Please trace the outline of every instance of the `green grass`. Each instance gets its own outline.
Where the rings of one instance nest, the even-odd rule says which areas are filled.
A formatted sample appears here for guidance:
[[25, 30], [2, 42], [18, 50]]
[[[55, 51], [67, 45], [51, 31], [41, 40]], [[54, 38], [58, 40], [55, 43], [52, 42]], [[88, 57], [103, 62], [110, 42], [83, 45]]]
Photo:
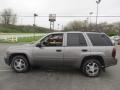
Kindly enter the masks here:
[[38, 40], [43, 36], [34, 36], [36, 37], [32, 36], [34, 37], [19, 37], [17, 42], [33, 42]]
[[50, 30], [47, 28], [35, 26], [25, 25], [27, 26], [23, 25], [4, 25], [0, 24], [0, 33], [48, 33], [53, 31], [51, 30]]

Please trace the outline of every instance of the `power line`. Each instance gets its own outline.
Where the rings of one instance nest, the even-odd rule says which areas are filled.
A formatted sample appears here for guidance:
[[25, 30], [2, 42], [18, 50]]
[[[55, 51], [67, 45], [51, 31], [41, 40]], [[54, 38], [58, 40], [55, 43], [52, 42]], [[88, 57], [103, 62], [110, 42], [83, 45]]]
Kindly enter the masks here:
[[[90, 17], [88, 16], [55, 16], [58, 17], [62, 17], [60, 18], [65, 17], [69, 17], [67, 18], [72, 17], [74, 17], [72, 18], [77, 17]], [[120, 16], [97, 16], [100, 17], [120, 17]], [[34, 17], [32, 16], [17, 16], [20, 17]], [[48, 16], [37, 16], [40, 17], [50, 17]], [[97, 17], [95, 16], [90, 16], [93, 17]]]
[[[65, 17], [69, 17], [67, 18], [72, 17], [74, 18], [75, 17], [90, 17], [88, 16], [84, 16], [78, 15], [80, 16], [74, 15], [75, 16], [67, 15], [68, 16], [62, 15], [64, 16], [60, 15], [62, 16], [55, 16], [58, 17], [62, 17], [60, 18]], [[97, 16], [100, 17], [120, 17], [120, 16]], [[19, 15], [16, 17], [35, 17], [33, 16], [19, 16]], [[48, 16], [36, 16], [39, 17], [50, 17]], [[3, 15], [6, 16], [16, 16], [14, 15]], [[93, 17], [97, 17], [95, 16], [90, 16]], [[2, 15], [0, 15], [0, 16], [4, 16]]]

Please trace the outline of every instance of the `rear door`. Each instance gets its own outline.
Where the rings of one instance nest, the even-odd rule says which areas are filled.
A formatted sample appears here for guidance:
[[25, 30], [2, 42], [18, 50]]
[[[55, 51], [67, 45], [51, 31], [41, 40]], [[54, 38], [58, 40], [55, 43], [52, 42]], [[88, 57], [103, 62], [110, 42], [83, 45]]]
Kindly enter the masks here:
[[70, 66], [75, 64], [79, 64], [79, 66], [82, 58], [83, 57], [85, 56], [83, 55], [87, 55], [85, 54], [90, 53], [90, 48], [89, 48], [85, 38], [83, 34], [84, 33], [67, 33], [67, 35], [66, 39], [67, 37], [66, 44], [64, 51], [64, 62], [63, 60], [65, 66], [66, 65], [70, 65]]

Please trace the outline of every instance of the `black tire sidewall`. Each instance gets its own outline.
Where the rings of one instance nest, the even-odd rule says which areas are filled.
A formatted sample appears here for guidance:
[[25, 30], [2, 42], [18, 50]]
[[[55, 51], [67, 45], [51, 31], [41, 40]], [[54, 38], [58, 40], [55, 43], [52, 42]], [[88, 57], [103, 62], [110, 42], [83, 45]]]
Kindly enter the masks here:
[[[100, 75], [101, 69], [101, 65], [99, 61], [95, 59], [90, 59], [86, 61], [85, 61], [83, 65], [82, 70], [85, 75], [89, 77], [96, 77]], [[93, 62], [97, 64], [99, 68], [99, 72], [94, 76], [90, 76], [86, 71], [86, 66], [89, 62], [90, 63]]]
[[[15, 56], [14, 56], [11, 63], [11, 66], [15, 72], [19, 73], [23, 73], [28, 71], [29, 69], [29, 64], [25, 56], [19, 55]], [[26, 67], [26, 68], [20, 71], [16, 70], [14, 66], [14, 63], [16, 59], [20, 59], [20, 58], [24, 60]]]

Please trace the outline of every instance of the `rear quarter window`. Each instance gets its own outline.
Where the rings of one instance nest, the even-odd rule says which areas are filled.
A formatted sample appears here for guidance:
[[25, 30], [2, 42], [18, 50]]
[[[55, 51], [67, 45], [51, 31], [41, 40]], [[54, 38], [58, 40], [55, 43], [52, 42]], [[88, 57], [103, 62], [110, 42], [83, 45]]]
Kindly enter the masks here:
[[89, 33], [87, 34], [93, 45], [94, 46], [113, 46], [113, 45], [110, 39], [104, 34], [99, 34]]

